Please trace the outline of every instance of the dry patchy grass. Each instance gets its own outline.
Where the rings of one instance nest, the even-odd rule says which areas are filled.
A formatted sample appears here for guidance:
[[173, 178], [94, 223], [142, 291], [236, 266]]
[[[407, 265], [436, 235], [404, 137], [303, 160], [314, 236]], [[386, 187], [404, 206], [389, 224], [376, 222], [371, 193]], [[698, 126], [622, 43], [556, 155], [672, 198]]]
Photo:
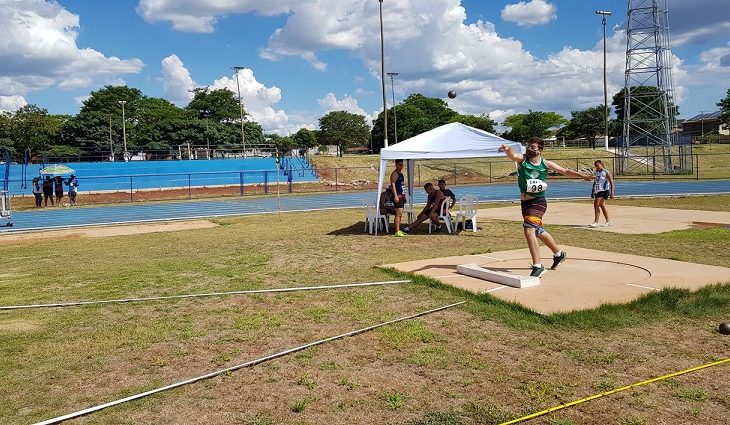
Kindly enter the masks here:
[[[415, 283], [375, 288], [169, 301], [150, 303], [0, 313], [0, 417], [4, 423], [25, 423], [52, 417], [252, 359], [321, 338], [466, 298], [467, 305], [334, 342], [89, 416], [80, 423], [342, 423], [487, 424], [727, 356], [730, 341], [714, 330], [730, 309], [730, 290], [724, 285], [696, 295], [677, 291], [636, 305], [574, 315], [543, 317], [484, 296], [473, 297], [420, 278]], [[432, 257], [499, 251], [525, 247], [518, 223], [487, 222], [477, 234], [395, 237], [363, 235], [360, 210], [337, 211], [220, 219], [218, 227], [177, 232], [59, 241], [0, 247], [6, 266], [0, 278], [0, 305], [23, 303], [387, 280], [400, 275], [375, 267], [380, 264]], [[539, 423], [688, 423], [720, 423], [729, 413], [730, 367], [709, 369], [585, 404], [534, 422]], [[694, 230], [656, 235], [600, 235], [579, 229], [552, 227], [560, 243], [646, 255], [647, 245], [654, 249], [651, 255], [710, 264], [728, 265], [727, 229]], [[686, 208], [700, 205], [695, 198], [676, 202]]]

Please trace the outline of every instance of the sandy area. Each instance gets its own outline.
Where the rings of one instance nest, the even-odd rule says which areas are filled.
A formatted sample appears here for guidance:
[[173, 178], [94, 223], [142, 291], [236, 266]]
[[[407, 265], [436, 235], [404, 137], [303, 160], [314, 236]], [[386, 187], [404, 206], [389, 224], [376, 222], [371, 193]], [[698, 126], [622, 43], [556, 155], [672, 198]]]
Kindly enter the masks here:
[[93, 227], [89, 227], [26, 233], [8, 233], [0, 236], [0, 246], [26, 242], [32, 242], [41, 240], [58, 239], [72, 239], [89, 237], [92, 238], [150, 233], [159, 232], [169, 232], [196, 229], [200, 229], [217, 227], [219, 225], [207, 220], [196, 220], [192, 221], [179, 221], [155, 223]]
[[[475, 264], [491, 270], [526, 276], [530, 273], [530, 258], [528, 249], [522, 249], [485, 254], [447, 257], [385, 265], [402, 271], [412, 272], [437, 279], [444, 283], [476, 293], [488, 293], [506, 301], [516, 302], [537, 312], [547, 314], [595, 308], [606, 303], [626, 303], [652, 291], [670, 287], [696, 290], [704, 286], [720, 282], [726, 282], [730, 277], [730, 268], [690, 263], [672, 260], [564, 246], [569, 258], [555, 270], [550, 270], [541, 278], [539, 287], [515, 288], [484, 280], [458, 274], [455, 267], [461, 264]], [[543, 261], [549, 268], [551, 252], [545, 247], [540, 247]]]
[[[593, 228], [589, 227], [593, 220], [593, 205], [586, 203], [560, 202], [549, 202], [547, 211], [544, 218], [546, 225], [561, 225], [600, 231], [633, 234], [660, 233], [676, 230], [712, 227], [725, 227], [730, 226], [730, 212], [671, 209], [659, 208], [662, 202], [671, 202], [671, 200], [657, 200], [657, 208], [607, 205], [609, 215], [613, 226]], [[519, 205], [507, 207], [478, 210], [478, 219], [495, 219], [515, 221], [522, 221]]]

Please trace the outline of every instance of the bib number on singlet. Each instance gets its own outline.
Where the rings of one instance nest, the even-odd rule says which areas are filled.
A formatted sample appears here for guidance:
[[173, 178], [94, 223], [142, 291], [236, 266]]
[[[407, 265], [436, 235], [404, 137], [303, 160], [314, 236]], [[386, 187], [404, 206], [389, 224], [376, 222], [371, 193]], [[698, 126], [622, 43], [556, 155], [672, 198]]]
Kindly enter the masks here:
[[547, 187], [547, 183], [542, 180], [538, 179], [528, 179], [527, 182], [527, 186], [526, 191], [529, 193], [536, 193], [543, 192]]

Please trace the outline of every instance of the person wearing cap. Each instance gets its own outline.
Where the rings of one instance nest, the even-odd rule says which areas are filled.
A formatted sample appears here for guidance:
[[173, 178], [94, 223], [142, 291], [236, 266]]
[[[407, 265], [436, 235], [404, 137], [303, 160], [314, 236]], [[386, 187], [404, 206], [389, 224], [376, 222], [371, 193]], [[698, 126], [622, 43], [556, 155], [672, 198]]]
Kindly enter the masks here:
[[35, 198], [35, 203], [36, 207], [41, 207], [42, 205], [42, 199], [43, 191], [40, 184], [39, 179], [38, 177], [34, 177], [32, 183], [32, 192]]
[[76, 203], [76, 199], [78, 186], [78, 181], [73, 173], [71, 174], [69, 179], [66, 181], [66, 185], [70, 188], [68, 190], [68, 194], [70, 201], [70, 205], [75, 207]]

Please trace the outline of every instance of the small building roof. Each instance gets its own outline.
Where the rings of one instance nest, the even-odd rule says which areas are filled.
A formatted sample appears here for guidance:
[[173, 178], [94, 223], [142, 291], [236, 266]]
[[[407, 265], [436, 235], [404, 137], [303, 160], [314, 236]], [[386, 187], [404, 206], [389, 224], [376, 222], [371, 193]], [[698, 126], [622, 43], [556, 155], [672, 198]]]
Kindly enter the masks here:
[[721, 111], [717, 111], [715, 112], [699, 114], [683, 121], [683, 123], [696, 122], [707, 120], [719, 119], [721, 115]]

